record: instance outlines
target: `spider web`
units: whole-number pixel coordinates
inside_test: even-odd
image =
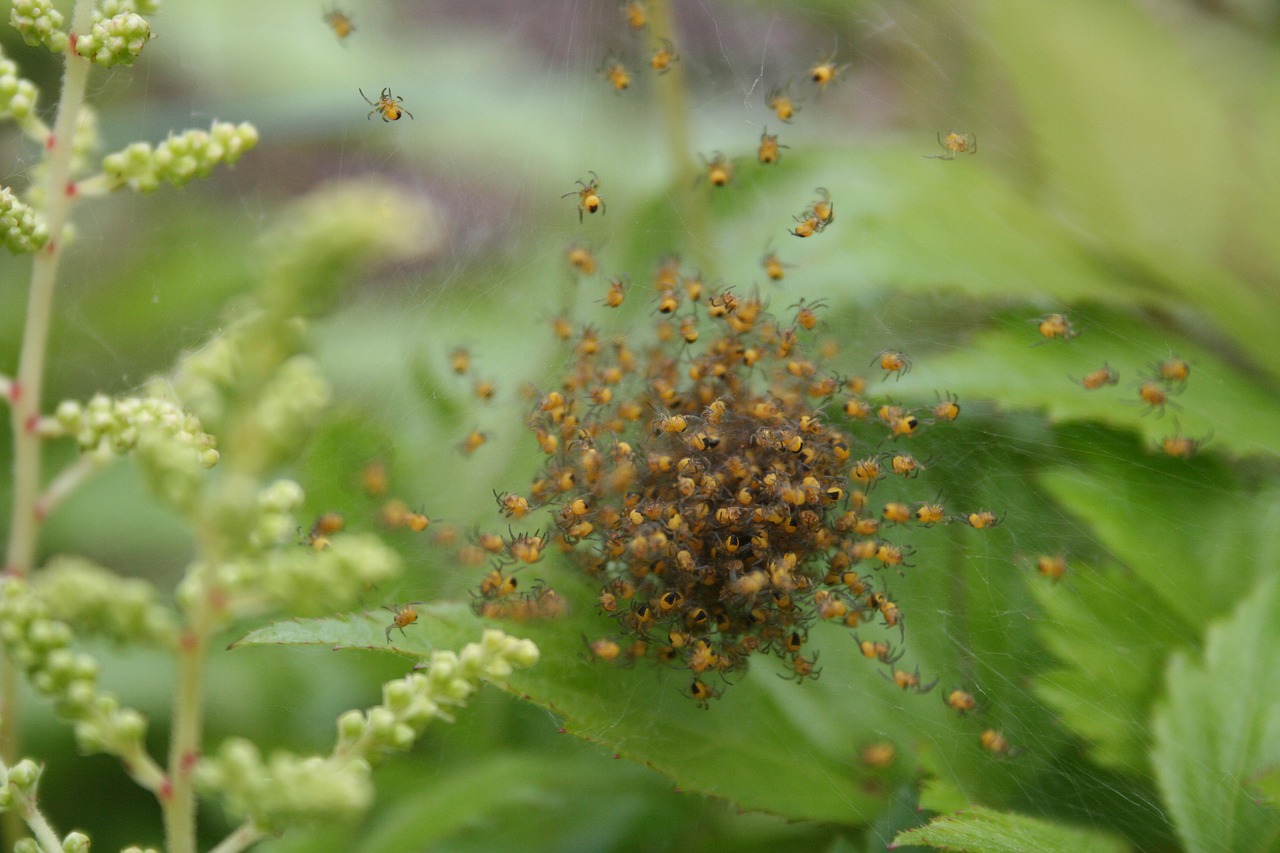
[[[344,3],[358,29],[340,44],[312,3],[227,2],[168,6],[138,71],[105,75],[92,97],[102,104],[106,149],[221,118],[254,121],[265,143],[230,174],[155,198],[114,197],[78,213],[79,243],[60,296],[59,355],[51,369],[51,399],[130,389],[223,325],[220,305],[247,286],[273,247],[263,239],[282,202],[331,181],[387,182],[439,210],[446,226],[419,260],[385,267],[352,287],[314,335],[347,417],[376,419],[372,456],[391,460],[402,491],[456,529],[495,525],[490,490],[523,490],[537,467],[520,391],[525,382],[546,388],[572,360],[551,338],[549,319],[564,312],[612,337],[651,324],[647,308],[602,309],[606,276],[626,273],[636,285],[628,299],[643,303],[653,263],[668,252],[706,264],[707,279],[745,291],[757,286],[780,314],[798,299],[828,301],[817,336],[838,340],[837,370],[869,378],[872,398],[925,406],[953,391],[965,407],[954,440],[938,424],[909,446],[930,468],[917,480],[878,487],[870,502],[940,500],[958,512],[992,509],[1003,523],[985,532],[954,525],[902,534],[917,566],[883,577],[908,615],[905,661],[944,689],[972,689],[982,713],[961,723],[939,721],[937,695],[894,697],[843,677],[862,662],[844,638],[824,638],[825,679],[812,685],[777,684],[768,666],[751,674],[792,717],[811,720],[818,735],[786,746],[798,766],[842,737],[834,704],[879,721],[900,713],[920,721],[917,740],[894,745],[942,777],[973,778],[975,761],[991,766],[982,795],[1010,808],[1051,800],[1039,813],[1116,830],[1100,799],[1124,798],[1134,838],[1165,831],[1166,808],[1149,782],[1133,783],[1134,759],[1110,761],[1081,742],[1123,743],[1114,726],[1073,730],[1095,698],[1069,673],[1072,632],[1086,648],[1116,622],[1135,627],[1115,641],[1146,643],[1153,669],[1174,649],[1187,618],[1128,563],[1124,537],[1097,520],[1108,512],[1176,542],[1214,535],[1217,514],[1195,526],[1196,503],[1237,506],[1239,475],[1216,464],[1174,468],[1143,450],[1162,434],[1225,435],[1233,426],[1190,391],[1162,413],[1116,407],[1147,361],[1191,352],[1197,379],[1229,384],[1231,368],[1175,318],[1138,331],[1095,282],[1073,306],[1052,283],[1015,298],[956,259],[956,272],[862,264],[865,241],[897,239],[901,209],[924,199],[938,206],[903,217],[903,243],[919,237],[922,214],[938,225],[940,266],[947,266],[949,224],[1009,213],[971,186],[964,170],[988,169],[1036,203],[1035,178],[1044,168],[1025,143],[1031,116],[985,109],[1012,82],[979,77],[999,47],[959,3],[831,2],[798,12],[787,4],[680,3],[675,40],[688,90],[689,143],[697,154],[734,157],[739,175],[720,197],[703,183],[694,199],[710,212],[710,228],[685,218],[670,172],[668,126],[646,63],[653,41],[627,32],[612,1]],[[626,764],[604,770],[616,718],[581,734],[605,748],[551,745],[559,717],[489,698],[479,718],[439,732],[426,749],[445,779],[469,753],[496,751],[495,719],[512,749],[543,749],[643,797],[609,800],[609,810],[674,805],[666,782]],[[108,473],[51,521],[51,542],[159,577],[181,565],[184,536],[158,512],[116,516],[104,495],[138,487],[126,473]],[[386,600],[464,595],[477,581],[426,546],[411,545],[409,577]],[[1081,340],[1024,349],[1012,364],[1000,342],[1021,333],[1031,345],[1040,313],[1074,307]],[[1069,382],[1106,360],[1118,365],[1127,384],[1094,411],[1054,402],[1081,391]],[[799,242],[785,233],[818,184],[829,190],[838,210],[830,233]],[[888,161],[938,190],[880,208],[859,201],[885,187],[876,170]],[[1107,475],[1173,493],[1193,518],[1159,518],[1164,499],[1144,513],[1139,493],[1105,496]],[[470,398],[470,379],[449,377],[446,354],[459,345],[472,351],[473,375],[495,380],[499,398],[485,405]],[[624,688],[627,727],[676,690],[674,674],[661,687],[640,679]],[[580,222],[566,190],[597,172],[608,211]],[[909,790],[893,796],[868,838],[884,842],[911,823]],[[369,117],[359,95],[389,88],[414,115],[392,124]],[[917,365],[902,381],[882,380],[866,363],[886,347],[911,352]],[[937,132],[973,131],[982,145],[977,157],[937,162]],[[575,285],[563,255],[575,240],[599,252],[601,272]],[[765,108],[765,93],[789,81],[805,103],[790,125]],[[830,53],[849,66],[820,98],[807,86],[806,69]],[[372,459],[370,444],[326,447],[331,471],[355,472]],[[765,128],[786,144],[776,177],[752,161]],[[610,56],[633,68],[634,86],[616,94],[598,71]],[[103,547],[90,520],[105,519],[148,547]],[[1034,572],[1037,556],[1067,555],[1068,577],[1056,586]],[[496,837],[488,814],[457,830],[461,846]],[[1007,734],[1007,754],[986,757],[974,746],[985,727]],[[758,259],[772,250],[791,266],[780,284],[766,282]],[[288,716],[287,701],[263,694],[249,709],[268,719]],[[488,446],[466,460],[453,447],[473,429],[489,435]],[[337,689],[316,701],[335,713],[364,701]],[[780,844],[810,844],[815,827],[786,832],[769,823]],[[565,847],[578,837],[549,821],[536,829]],[[1083,596],[1124,600],[1124,609],[1080,607]],[[721,838],[735,838],[734,818],[715,812]],[[1226,590],[1210,606],[1221,616],[1235,599]],[[411,765],[397,765],[392,778],[418,779]],[[994,384],[1010,389],[1011,400],[984,391]],[[306,659],[317,678],[327,665]]]

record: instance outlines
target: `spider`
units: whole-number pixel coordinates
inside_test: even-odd
[[[376,102],[370,99],[363,93],[362,89],[358,89],[361,95],[374,109],[368,114],[368,118],[372,118],[376,114],[381,114],[384,122],[397,121],[404,115],[408,115],[413,120],[412,114],[400,106],[403,98],[391,95],[391,88],[387,87],[382,90],[380,97]]]
[[[603,214],[605,210],[605,205],[598,193],[600,182],[598,177],[594,172],[590,172],[591,182],[575,181],[580,188],[566,193],[560,197],[579,196],[578,206],[580,222],[582,221],[584,212],[593,214],[598,211]]]
[[[347,38],[356,29],[350,17],[346,14],[336,9],[324,15],[323,19],[330,27],[341,42]]]
[[[972,154],[977,152],[977,142],[976,137],[973,133],[952,131],[943,136],[939,131],[937,135],[938,142],[944,153],[940,155],[924,155],[929,159],[955,160],[957,154]]]

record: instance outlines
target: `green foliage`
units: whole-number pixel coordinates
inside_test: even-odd
[[[1020,853],[1031,849],[1045,853],[1070,853],[1082,850],[1119,853],[1130,848],[1120,839],[1097,831],[1057,824],[1025,816],[1000,812],[978,806],[934,819],[928,826],[903,832],[895,839],[894,845],[911,844],[970,853]]]
[[[1042,586],[1036,595],[1045,616],[1039,632],[1046,647],[1063,665],[1038,677],[1037,693],[1062,716],[1063,723],[1088,745],[1091,759],[1098,764],[1140,776],[1147,771],[1150,709],[1160,689],[1163,665],[1168,655],[1195,634],[1167,610],[1135,606],[1134,602],[1149,601],[1154,591],[1130,574],[1113,567],[1105,570],[1076,564],[1072,586]]]
[[[1166,674],[1167,694],[1154,710],[1151,761],[1180,838],[1188,851],[1224,850],[1259,851],[1274,849],[1280,834],[1280,811],[1273,804],[1259,803],[1246,787],[1248,781],[1280,761],[1280,673],[1274,663],[1280,653],[1280,582],[1270,576],[1242,600],[1231,616],[1210,627],[1206,636],[1202,662],[1183,652],[1170,657]]]
[[[723,797],[742,806],[799,818],[860,824],[885,805],[883,797],[869,796],[864,783],[876,778],[878,787],[904,783],[900,773],[872,774],[857,771],[857,755],[863,741],[889,732],[907,743],[913,737],[911,728],[886,711],[845,726],[824,707],[823,697],[807,696],[822,684],[807,685],[800,695],[772,671],[754,671],[716,704],[716,713],[690,713],[691,703],[681,692],[681,674],[644,666],[631,669],[590,665],[583,638],[559,623],[512,626],[532,638],[544,652],[544,664],[510,678],[510,689],[546,708],[566,731],[648,765],[672,777],[682,789]],[[465,606],[432,606],[405,638],[396,633],[389,648],[383,636],[391,614],[367,614],[346,619],[280,624],[252,633],[236,645],[282,643],[382,649],[412,656],[426,656],[432,648],[449,647],[477,630],[478,620]],[[861,689],[889,696],[886,686],[861,677]],[[590,596],[580,595],[570,602],[578,610],[591,608]],[[826,780],[818,790],[805,783],[816,772]]]
[[[1280,107],[1274,25],[1258,4],[1091,0],[1054,4],[880,0],[735,6],[739,39],[715,7],[680,9],[676,70],[657,79],[643,65],[651,35],[627,36],[612,5],[524,14],[500,5],[462,27],[442,9],[351,1],[356,31],[340,44],[317,8],[245,1],[170,5],[151,23],[156,4],[106,0],[71,23],[47,3],[25,0],[0,60],[0,110],[33,144],[11,162],[2,201],[6,281],[18,282],[55,247],[70,249],[56,293],[41,441],[79,438],[94,451],[76,461],[69,440],[46,455],[30,588],[7,587],[6,653],[31,665],[38,691],[94,717],[89,746],[125,754],[143,788],[160,787],[145,751],[171,736],[202,756],[208,795],[243,824],[201,812],[201,847],[234,837],[274,850],[535,849],[879,849],[891,842],[969,850],[1278,850],[1280,571],[1279,247]],[[904,636],[864,622],[859,638],[892,641],[935,692],[902,692],[833,624],[812,627],[822,678],[797,684],[761,657],[703,710],[690,698],[688,669],[592,662],[588,642],[619,633],[587,584],[556,549],[520,573],[522,592],[540,577],[570,604],[565,618],[498,623],[539,645],[542,661],[475,699],[455,726],[429,728],[413,751],[368,770],[346,763],[328,787],[307,785],[334,745],[333,721],[435,653],[474,641],[485,627],[470,598],[487,569],[458,559],[475,531],[546,527],[546,508],[518,521],[496,514],[493,491],[524,493],[543,459],[527,429],[526,385],[554,388],[572,357],[546,329],[557,314],[613,337],[652,325],[649,272],[673,252],[712,286],[761,291],[784,319],[797,299],[826,301],[815,337],[839,341],[834,370],[870,380],[868,397],[922,409],[953,393],[962,417],[865,453],[907,448],[928,465],[917,481],[878,484],[868,506],[938,497],[951,514],[990,508],[1004,521],[982,532],[959,523],[891,530],[914,547],[913,567],[881,576],[907,615]],[[86,201],[70,229],[50,218],[43,166],[57,94],[40,62],[64,61],[73,28],[78,53],[137,68],[91,78],[104,117],[75,125],[66,185]],[[71,802],[120,780],[78,760],[30,699],[24,752],[46,760],[41,807],[65,826],[81,826]],[[129,648],[187,651],[194,635],[205,658],[178,675],[205,681],[209,737],[191,733],[192,707],[165,708],[164,667],[129,658]],[[0,398],[10,399],[27,305],[11,287],[0,312]],[[1162,411],[1139,402],[1137,383],[1172,354],[1192,366]],[[161,840],[130,812],[88,828],[101,849]],[[831,227],[803,241],[787,233],[820,186],[835,200]],[[737,178],[723,190],[691,185],[698,155],[719,150],[736,161]],[[818,99],[804,72],[834,41],[852,68]],[[415,120],[369,121],[358,91],[402,94]],[[609,210],[580,224],[569,189],[594,169]],[[763,108],[763,92],[791,77],[803,109],[785,126]],[[633,88],[617,96],[595,72],[610,47],[633,67]],[[571,239],[596,248],[600,273],[572,278],[562,254]],[[867,363],[888,346],[912,356],[912,373],[887,381]],[[974,132],[978,153],[939,161],[936,132]],[[385,522],[391,498],[434,519],[422,534]],[[1037,319],[1067,311],[1078,338],[1041,342]],[[772,167],[752,159],[763,124],[789,147]],[[312,519],[333,510],[348,528],[313,550]],[[601,307],[606,278],[626,272],[633,283],[621,308]],[[17,413],[0,447],[4,471],[25,453]],[[388,494],[367,495],[360,474],[370,462],[386,466]],[[1108,364],[1120,383],[1087,392],[1074,381]],[[770,250],[789,265],[782,283],[766,282],[759,261]],[[939,701],[960,688],[978,704],[962,717]],[[473,373],[453,376],[447,353],[469,347]],[[213,117],[245,116],[255,123],[180,132]],[[468,459],[455,446],[473,429],[490,439]],[[1041,556],[1065,558],[1061,580],[1036,573]],[[1192,458],[1170,458],[1162,441],[1200,442]],[[380,733],[399,749],[419,736],[392,725]],[[405,601],[422,616],[387,634]],[[487,403],[472,394],[481,376],[499,389]],[[837,396],[826,417],[844,425]]]

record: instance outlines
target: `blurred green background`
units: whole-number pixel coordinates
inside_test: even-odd
[[[627,32],[614,0],[344,2],[358,29],[339,43],[317,2],[168,3],[153,24],[158,35],[133,69],[95,74],[91,87],[108,150],[217,119],[254,122],[263,142],[231,172],[145,198],[122,194],[81,207],[58,298],[48,399],[131,390],[228,322],[222,306],[255,286],[288,201],[334,181],[392,182],[438,212],[439,236],[415,261],[373,269],[338,295],[312,335],[340,403],[294,468],[314,509],[373,517],[357,476],[367,461],[386,461],[396,493],[463,531],[496,523],[490,489],[526,489],[538,455],[523,426],[522,383],[548,387],[562,359],[546,322],[564,307],[610,334],[649,322],[643,288],[616,313],[598,306],[609,274],[645,281],[657,257],[676,252],[713,282],[763,290],[778,310],[800,298],[828,300],[821,334],[840,342],[839,369],[854,374],[886,346],[912,353],[915,371],[877,393],[920,404],[958,393],[966,414],[946,436],[923,435],[912,452],[938,461],[910,494],[1008,514],[996,531],[938,529],[912,543],[935,574],[912,574],[893,588],[910,613],[910,661],[976,691],[989,711],[983,721],[957,720],[933,697],[904,696],[881,682],[838,635],[824,639],[824,679],[796,687],[762,669],[704,714],[676,694],[677,673],[590,670],[578,660],[582,634],[600,629],[587,602],[569,625],[529,627],[554,663],[515,683],[534,704],[489,691],[456,725],[432,729],[419,749],[379,770],[380,803],[364,824],[264,844],[270,850],[882,849],[899,829],[918,824],[920,766],[946,782],[937,802],[980,803],[1088,826],[1141,849],[1276,849],[1274,809],[1220,833],[1221,809],[1190,810],[1189,777],[1253,735],[1227,721],[1210,742],[1172,749],[1179,708],[1208,721],[1244,687],[1205,660],[1206,708],[1168,672],[1200,654],[1213,624],[1249,637],[1236,607],[1277,573],[1280,321],[1280,5],[1262,0],[676,2],[674,38],[686,84],[689,158],[722,150],[739,168],[730,188],[690,187],[672,152],[673,117],[644,61],[653,40]],[[375,703],[378,683],[404,672],[403,660],[369,653],[251,647],[214,657],[208,743],[234,733],[294,749],[326,749],[338,712]],[[171,588],[192,550],[183,527],[149,500],[129,463],[103,472],[49,521],[42,552],[75,551]],[[88,828],[101,848],[159,841],[157,811],[144,795],[121,809],[122,774],[109,759],[75,759],[66,729],[32,717],[29,751],[49,758],[44,799],[59,826]],[[407,577],[369,603],[460,597],[479,577],[406,533]],[[106,683],[163,725],[170,696],[162,663],[106,649]],[[1161,417],[1134,404],[1137,377],[1173,352],[1192,363],[1192,382]],[[0,258],[0,364],[13,365],[19,343],[27,261]],[[818,186],[831,191],[837,219],[824,234],[801,242],[786,232]],[[5,32],[4,49],[54,100],[59,64]],[[498,399],[481,405],[446,367],[456,345],[470,347],[476,373],[498,383]],[[563,252],[576,239],[598,247],[602,272],[573,290]],[[580,224],[568,191],[594,170],[608,210]],[[1034,348],[1036,317],[1069,310],[1079,339]],[[414,119],[382,123],[359,96],[390,87]],[[765,109],[765,93],[789,81],[804,103],[787,126]],[[943,162],[934,136],[952,129],[976,134],[979,153]],[[818,98],[804,74],[830,52],[850,67]],[[21,186],[32,151],[13,133],[0,140],[10,182]],[[1033,573],[1035,554],[1071,554],[1073,572],[1056,587]],[[1021,755],[997,761],[977,748],[977,731],[1002,727]],[[1202,456],[1182,461],[1158,454],[1161,437],[1208,438]],[[634,86],[617,95],[598,71],[609,54],[635,67]],[[1122,383],[1088,395],[1070,381],[1108,362]],[[859,763],[861,747],[882,740],[900,751],[884,772]],[[791,147],[769,168],[753,160],[764,127]],[[771,249],[792,266],[781,284],[766,282],[758,260]],[[1274,745],[1257,749],[1231,780],[1280,760]],[[478,427],[491,442],[467,460],[453,446]],[[1271,680],[1254,685],[1262,720],[1275,719]],[[212,808],[204,813],[208,843],[227,831]]]

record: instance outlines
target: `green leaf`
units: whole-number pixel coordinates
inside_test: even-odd
[[[552,712],[569,732],[670,775],[681,788],[724,797],[739,805],[792,817],[861,824],[873,819],[904,786],[914,786],[917,750],[926,747],[937,755],[938,778],[969,801],[1027,808],[1053,786],[1092,771],[1061,768],[1059,757],[1069,743],[1028,688],[1047,660],[1034,641],[1036,606],[1024,583],[1025,553],[1056,550],[1070,529],[1051,520],[1053,508],[1032,491],[1027,457],[992,439],[993,420],[975,418],[916,438],[912,451],[934,463],[916,480],[880,483],[873,496],[877,512],[880,501],[942,498],[953,513],[987,507],[1008,515],[1001,526],[980,532],[959,524],[902,530],[900,541],[915,548],[914,566],[884,580],[907,616],[906,641],[874,624],[859,627],[859,637],[886,639],[905,648],[908,672],[918,664],[926,681],[939,678],[939,689],[927,697],[903,692],[885,680],[885,670],[860,656],[847,629],[815,625],[810,644],[821,652],[822,679],[797,685],[777,677],[777,661],[761,658],[703,712],[686,696],[691,673],[641,662],[630,668],[586,662],[586,639],[617,635],[617,622],[597,615],[594,592],[550,557],[535,570],[573,603],[569,618],[546,623],[503,623],[508,632],[533,638],[544,652],[538,668],[512,676],[511,689]],[[285,623],[253,634],[243,642],[309,642],[389,650],[384,633],[392,615],[383,611],[324,623]],[[423,619],[392,635],[393,651],[419,656],[474,640],[484,625],[465,607],[436,605],[421,608]],[[939,700],[952,687],[972,690],[985,708],[983,717],[959,717]],[[1005,761],[981,750],[978,732],[987,727],[1002,729],[1020,755]],[[879,771],[862,763],[863,748],[882,741],[893,745],[896,755],[892,766]],[[1053,447],[1053,433],[1032,418],[1013,428],[1037,446]],[[826,780],[819,791],[805,782],[816,772]]]
[[[698,837],[701,844],[739,850],[813,849],[831,837],[833,827],[785,822],[773,816],[737,814],[728,803],[712,801],[675,790],[668,779],[639,766],[578,750],[566,755],[558,751],[508,751],[445,774],[436,774],[424,784],[420,772],[402,781],[414,785],[350,853],[423,849],[535,850],[620,849],[652,850],[677,848]]]
[[[1230,609],[1252,584],[1259,570],[1280,560],[1280,490],[1270,484],[1250,484],[1242,471],[1208,454],[1187,460],[1158,457],[1145,458],[1121,435],[1091,427],[1077,426],[1058,430],[1059,441],[1070,465],[1046,471],[1040,480],[1054,498],[1085,523],[1101,543],[1141,579],[1164,608],[1188,625],[1199,626]]]
[[[1227,356],[1181,334],[1155,326],[1135,314],[1088,306],[1070,313],[1079,336],[1066,344],[1041,342],[1034,321],[1045,312],[1030,305],[1018,312],[1006,312],[985,320],[973,336],[953,335],[959,346],[921,360],[894,390],[932,400],[934,389],[947,389],[965,399],[982,398],[997,400],[1006,408],[1022,406],[1045,412],[1052,421],[1089,420],[1140,433],[1154,453],[1158,452],[1161,440],[1172,435],[1205,441],[1207,448],[1243,456],[1280,453],[1280,414],[1271,385],[1239,369]],[[1189,362],[1193,372],[1183,391],[1169,394],[1170,403],[1163,414],[1140,402],[1136,391],[1139,380],[1153,374],[1153,364],[1173,354]],[[1106,364],[1118,372],[1120,384],[1089,391],[1077,384],[1080,378]]]
[[[895,839],[892,847],[908,844],[929,846],[970,853],[1076,853],[1087,850],[1091,853],[1122,853],[1130,848],[1122,841],[1106,833],[1066,825],[1017,814],[1001,812],[982,807],[975,807],[934,819],[927,826],[902,832]]]
[[[1258,793],[1263,801],[1272,808],[1280,808],[1280,768],[1272,768],[1256,778],[1250,783],[1250,787]]]
[[[1030,157],[1041,163],[1044,189],[1086,233],[1086,239],[1106,246],[1120,272],[1181,294],[1229,329],[1275,375],[1280,366],[1271,333],[1277,322],[1274,294],[1259,285],[1274,275],[1274,234],[1255,228],[1254,222],[1275,222],[1276,170],[1254,168],[1277,146],[1274,84],[1250,98],[1261,68],[1274,61],[1268,46],[1244,39],[1221,39],[1211,28],[1190,24],[1184,33],[1135,4],[1095,0],[1055,4],[1050,9],[1004,0],[981,0],[975,27],[984,43],[977,56],[1011,84],[1032,135]],[[1241,120],[1262,131],[1243,135],[1232,132]],[[1272,191],[1252,191],[1257,181]],[[1217,82],[1203,68],[1214,68]]]
[[[930,732],[929,718],[939,718],[939,705],[892,688],[854,653],[851,641],[843,637],[844,660],[821,661],[832,669],[823,681],[797,685],[778,678],[770,661],[763,661],[703,711],[682,693],[690,673],[643,665],[627,668],[586,662],[582,635],[558,621],[507,624],[507,631],[536,640],[543,655],[538,667],[512,675],[509,689],[550,710],[565,730],[672,776],[682,788],[729,799],[741,807],[774,812],[789,817],[861,824],[883,808],[885,792],[906,782],[911,768],[910,742]],[[319,644],[340,648],[378,649],[423,658],[434,648],[458,648],[492,626],[461,605],[435,604],[417,608],[423,616],[387,645],[384,633],[392,614],[366,613],[335,619],[283,622],[252,632],[234,645]],[[872,771],[862,766],[858,755],[866,743],[887,738],[898,742],[899,760],[890,771]],[[568,586],[558,586],[580,612],[591,612],[591,596]],[[598,619],[599,634],[612,633],[614,622]],[[808,784],[816,775],[824,780],[820,787]],[[851,700],[858,712],[850,717]]]
[[[1188,851],[1260,851],[1273,849],[1280,836],[1280,811],[1257,803],[1245,785],[1259,772],[1280,763],[1280,635],[1280,578],[1273,576],[1263,581],[1228,618],[1209,629],[1202,661],[1184,653],[1174,655],[1167,668],[1167,695],[1154,712],[1152,761],[1159,786],[1176,830]]]
[[[414,656],[430,655],[431,647],[422,645],[420,640],[411,641],[413,647],[402,649],[386,640],[385,628],[392,623],[393,613],[387,612],[384,618],[375,613],[367,612],[326,619],[299,619],[277,622],[253,631],[230,645],[227,649],[266,645],[330,645],[334,650],[356,648],[382,650]]]
[[[1062,300],[1128,301],[1143,294],[1122,279],[1111,279],[1100,270],[1070,232],[1033,205],[977,159],[953,162],[927,160],[921,155],[932,153],[932,140],[922,144],[887,144],[874,148],[810,150],[800,167],[787,162],[741,191],[755,204],[726,207],[718,220],[722,256],[733,263],[722,271],[730,282],[760,281],[759,260],[768,244],[776,245],[781,258],[796,265],[786,284],[815,282],[811,292],[833,299],[833,303],[886,287],[930,294],[949,292],[984,298],[1009,297],[1026,298],[1031,281],[1035,292]],[[803,240],[789,235],[796,215],[814,199],[817,185],[827,188],[835,206],[835,221],[823,232]]]
[[[1166,658],[1175,647],[1194,641],[1197,632],[1160,604],[1152,589],[1131,573],[1073,563],[1066,581],[1056,584],[1044,582],[1030,584],[1046,618],[1039,620],[1039,638],[1063,665],[1037,677],[1036,693],[1060,714],[1063,723],[1087,742],[1090,758],[1100,765],[1142,776],[1148,771],[1149,711],[1160,687]]]
[[[952,778],[951,774],[934,749],[922,748],[920,754],[922,767],[928,775],[922,783],[918,801],[920,809],[939,813],[958,812],[970,806],[971,801]]]
[[[739,813],[728,803],[695,796],[673,787],[669,779],[630,762],[614,761],[566,738],[536,751],[512,748],[485,755],[482,730],[467,735],[467,755],[447,757],[409,755],[378,768],[379,802],[362,825],[346,828],[330,826],[300,833],[291,832],[263,849],[312,853],[401,853],[408,850],[443,849],[454,851],[518,850],[525,851],[731,849],[737,851],[821,850],[841,829],[823,824],[787,822],[771,815]]]
[[[1037,150],[1047,162],[1051,190],[1098,235],[1122,245],[1153,242],[1179,245],[1182,252],[1201,257],[1210,256],[1235,164],[1219,154],[1230,146],[1230,123],[1215,95],[1169,32],[1134,4],[1087,0],[1040,10],[998,0],[980,2],[983,31],[1000,45],[986,55],[1002,63],[1026,113]],[[1167,145],[1170,121],[1179,128],[1177,148]],[[1176,186],[1167,181],[1171,171],[1181,176]],[[1184,168],[1189,159],[1202,165],[1195,169]],[[1118,116],[1124,116],[1123,128],[1117,128]]]

